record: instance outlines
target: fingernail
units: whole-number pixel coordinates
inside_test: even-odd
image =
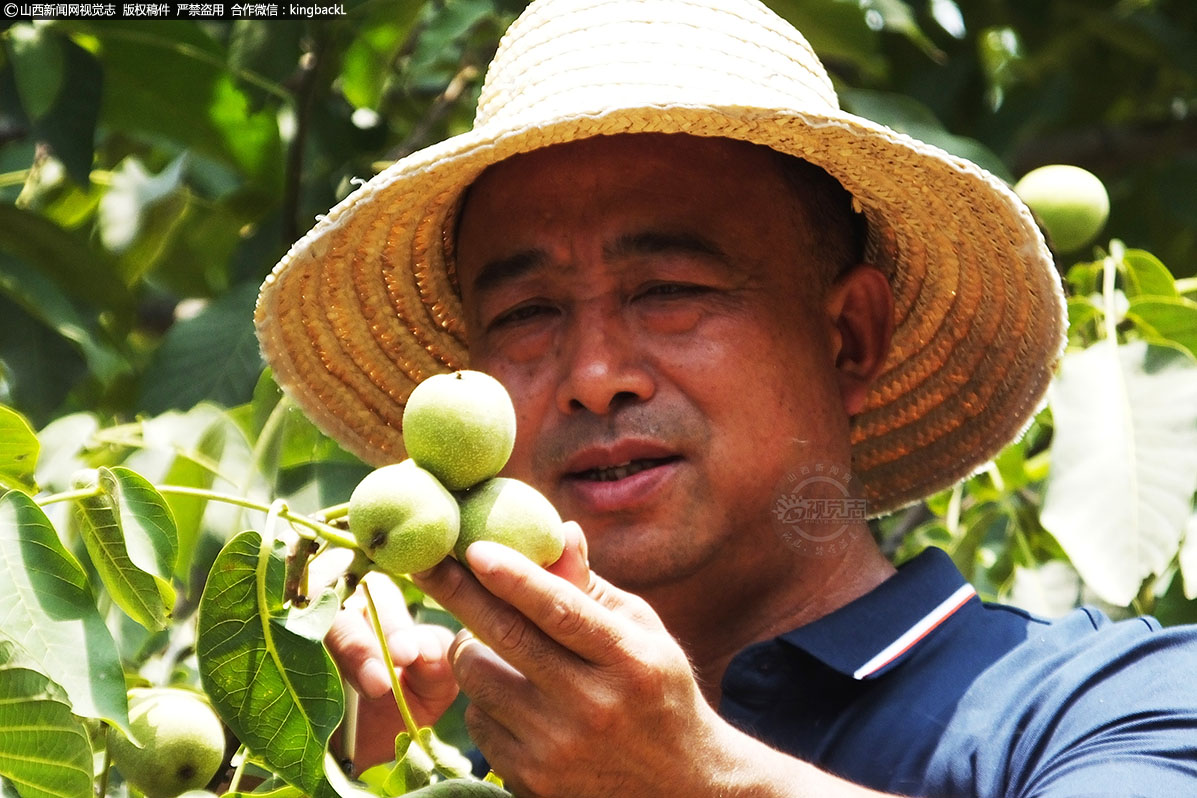
[[[391,683],[390,672],[383,661],[375,659],[370,659],[364,664],[360,674],[359,680],[362,691],[368,698],[377,699],[387,694],[391,689]]]
[[[434,663],[440,659],[442,652],[442,647],[439,641],[434,638],[427,636],[420,641],[419,650],[419,659],[425,663]]]
[[[491,574],[503,567],[512,565],[518,557],[523,556],[508,546],[490,541],[476,541],[469,546],[466,552],[466,558],[472,570],[476,573]]]

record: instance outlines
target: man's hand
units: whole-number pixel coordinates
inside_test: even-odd
[[[705,779],[698,769],[725,765],[721,737],[731,730],[704,701],[685,654],[644,600],[613,587],[585,569],[584,548],[567,544],[567,557],[547,571],[497,543],[473,543],[467,554],[472,574],[452,559],[415,578],[418,584],[473,631],[460,633],[449,650],[449,660],[462,690],[472,699],[465,718],[474,741],[509,787],[520,796],[568,795],[573,797],[659,795],[666,784],[671,794],[698,795],[702,790],[687,792],[687,780]],[[575,524],[569,537],[581,538]]]
[[[394,738],[404,727],[391,691],[390,676],[368,614],[361,587],[348,601],[324,640],[341,672],[361,697],[353,758],[358,771],[394,758]],[[389,650],[396,666],[404,693],[417,723],[430,726],[448,709],[458,694],[458,687],[449,666],[447,656],[453,637],[449,630],[441,626],[414,623],[400,590],[390,578],[373,571],[365,577],[378,610]]]

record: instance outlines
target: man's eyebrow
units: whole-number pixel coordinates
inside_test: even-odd
[[[543,266],[547,261],[547,255],[543,249],[533,248],[487,262],[482,266],[473,282],[473,289],[480,293],[491,290],[505,283],[519,278]]]
[[[611,259],[640,255],[679,254],[695,254],[710,257],[724,263],[729,261],[728,255],[712,242],[696,233],[649,230],[622,235],[604,247],[604,257]]]

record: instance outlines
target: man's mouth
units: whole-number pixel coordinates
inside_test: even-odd
[[[570,478],[587,481],[610,482],[626,478],[651,468],[657,467],[678,460],[677,456],[635,459],[615,465],[591,468],[571,474]]]

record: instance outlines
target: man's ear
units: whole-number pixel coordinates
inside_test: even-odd
[[[885,275],[872,265],[863,264],[854,267],[838,277],[827,291],[824,306],[832,327],[832,350],[844,409],[851,418],[862,410],[871,385],[882,369],[889,351],[894,326],[892,290]]]

